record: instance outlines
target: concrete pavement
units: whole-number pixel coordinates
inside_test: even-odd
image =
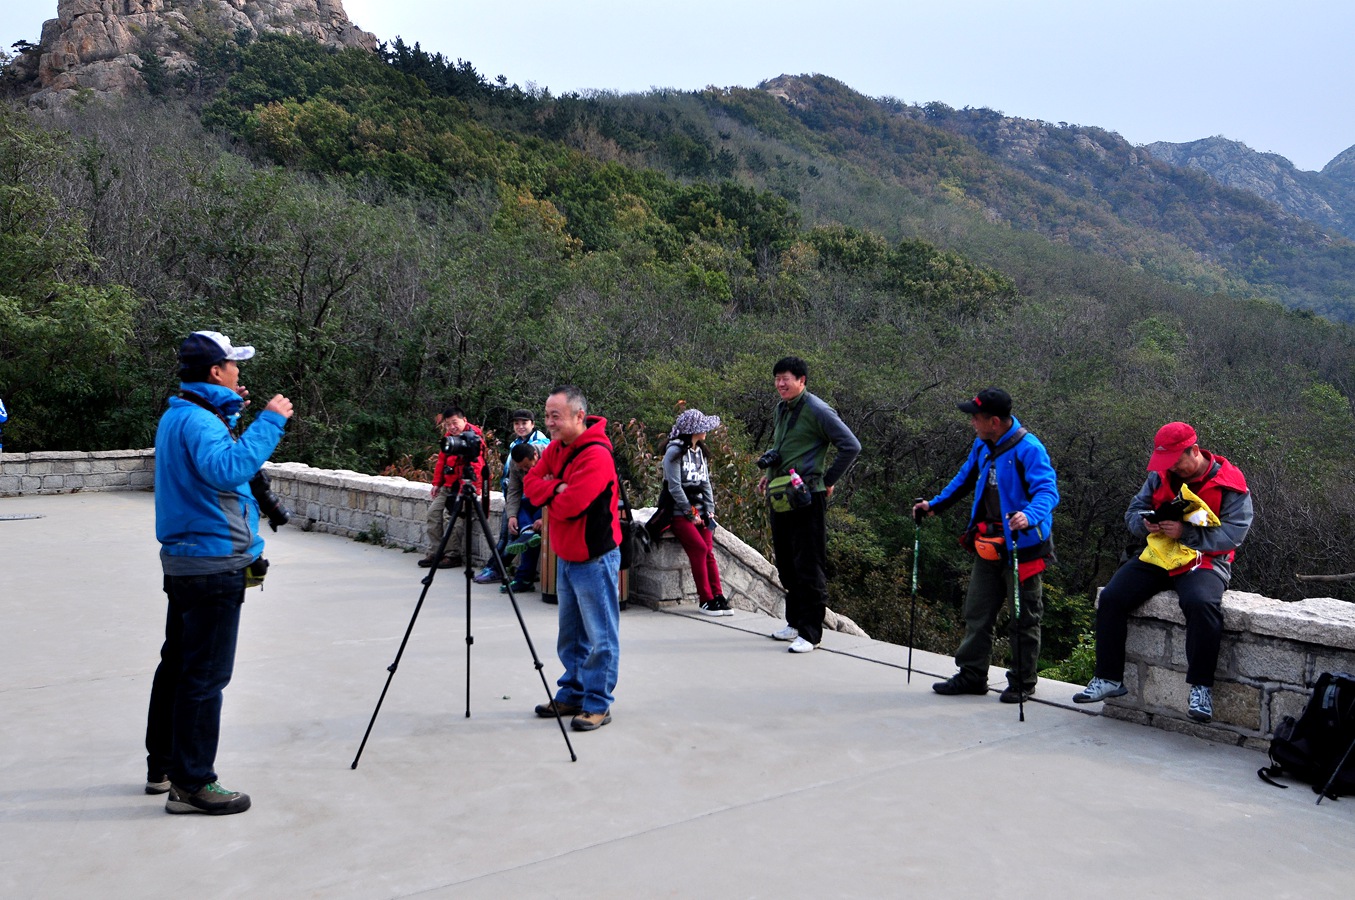
[[[7,897],[799,897],[1128,896],[1346,897],[1350,891],[1348,852],[1355,798],[1317,805],[1306,786],[1280,792],[1256,779],[1257,753],[1098,717],[1065,703],[1076,687],[1042,681],[1038,696],[1066,704],[1028,703],[1023,724],[1015,708],[988,697],[941,698],[929,684],[954,670],[948,658],[917,652],[912,685],[905,684],[905,648],[834,634],[814,653],[795,656],[765,636],[783,623],[746,612],[727,619],[633,608],[622,615],[622,662],[613,724],[591,734],[570,733],[579,761],[571,762],[557,726],[530,713],[546,697],[512,608],[493,586],[474,586],[470,718],[466,717],[465,581],[458,570],[439,572],[357,770],[349,768],[421,589],[415,555],[293,529],[266,536],[272,568],[264,589],[247,593],[235,678],[227,690],[218,770],[225,786],[251,793],[255,808],[231,817],[167,816],[163,798],[143,795],[145,707],[165,616],[149,493],[0,498],[0,895]],[[519,605],[551,686],[561,670],[554,654],[555,610],[529,593]]]

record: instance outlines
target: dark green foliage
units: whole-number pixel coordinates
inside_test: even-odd
[[[1170,418],[1194,421],[1206,445],[1241,464],[1255,488],[1258,523],[1237,563],[1235,587],[1296,598],[1292,572],[1355,570],[1355,497],[1348,482],[1355,346],[1350,328],[1257,298],[1244,277],[1295,287],[1288,299],[1320,308],[1351,271],[1343,243],[1322,249],[1267,211],[1188,179],[1175,207],[1163,202],[1174,174],[1152,169],[1143,183],[1112,167],[1061,186],[1040,167],[1087,171],[1085,139],[1122,150],[1103,132],[1048,127],[1038,164],[997,166],[1010,124],[996,113],[869,100],[825,78],[781,85],[794,104],[761,90],[560,97],[489,82],[471,65],[396,43],[377,56],[273,36],[204,38],[195,79],[170,85],[156,104],[70,109],[41,124],[10,108],[0,111],[0,388],[16,417],[5,432],[12,449],[146,447],[174,378],[173,349],[188,331],[211,327],[260,348],[243,375],[257,402],[282,391],[298,404],[281,457],[372,472],[430,455],[430,413],[452,401],[501,436],[513,407],[540,408],[551,385],[574,381],[610,422],[638,501],[657,498],[657,461],[670,421],[682,404],[723,416],[727,428],[710,437],[722,524],[765,552],[769,541],[752,460],[771,442],[771,361],[794,352],[810,362],[810,389],[832,402],[866,447],[831,507],[832,605],[878,636],[905,639],[912,558],[911,498],[933,495],[955,471],[974,435],[954,404],[988,383],[1009,388],[1021,419],[1050,447],[1064,497],[1055,515],[1059,563],[1046,574],[1046,662],[1067,658],[1090,623],[1092,595],[1127,551],[1122,510],[1140,483],[1153,431]],[[956,544],[963,508],[924,524],[918,603],[919,645],[953,650],[970,560]],[[197,108],[216,137],[194,129]],[[1307,284],[1295,271],[1320,262]],[[1232,264],[1244,252],[1255,275]]]

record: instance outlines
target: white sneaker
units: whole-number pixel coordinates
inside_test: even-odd
[[[1109,698],[1125,696],[1128,692],[1121,682],[1098,677],[1094,677],[1083,691],[1076,694],[1072,698],[1075,703],[1084,703],[1099,702]]]
[[[780,641],[793,641],[797,639],[799,634],[797,629],[789,625],[771,634],[771,638]]]
[[[802,638],[797,636],[790,645],[789,652],[796,653],[806,653],[815,650],[817,645],[813,644]]]

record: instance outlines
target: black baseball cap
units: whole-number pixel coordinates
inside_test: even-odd
[[[988,387],[980,391],[971,399],[957,404],[957,408],[961,411],[972,415],[981,413],[985,415],[996,416],[1004,418],[1011,414],[1012,402],[1010,395],[1005,391],[996,387]]]

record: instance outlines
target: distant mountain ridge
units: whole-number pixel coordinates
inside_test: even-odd
[[[1256,151],[1240,142],[1216,136],[1186,143],[1157,142],[1145,145],[1144,149],[1158,159],[1173,165],[1202,171],[1221,184],[1247,191],[1276,204],[1285,210],[1349,237],[1355,238],[1355,147],[1348,149],[1328,163],[1321,172],[1301,171],[1282,155]]]
[[[1270,296],[1349,321],[1355,316],[1347,298],[1355,294],[1355,245],[1336,227],[1310,218],[1321,212],[1328,222],[1355,222],[1340,185],[1342,172],[1355,172],[1355,154],[1332,161],[1333,177],[1299,172],[1279,157],[1267,161],[1280,173],[1289,174],[1300,187],[1313,180],[1297,176],[1326,177],[1324,194],[1310,188],[1306,210],[1295,211],[1258,193],[1259,186],[1273,183],[1257,176],[1248,188],[1227,186],[1202,166],[1171,163],[1105,129],[1009,117],[992,109],[955,109],[939,102],[917,105],[863,95],[824,75],[782,76],[758,86],[815,136],[818,151],[852,162],[915,196],[970,208],[995,224],[1036,232],[1064,245],[1118,259],[1134,267],[1199,290]],[[999,264],[974,234],[949,244],[992,265]],[[840,205],[832,213],[854,215],[856,211]],[[876,228],[878,222],[847,222]]]

